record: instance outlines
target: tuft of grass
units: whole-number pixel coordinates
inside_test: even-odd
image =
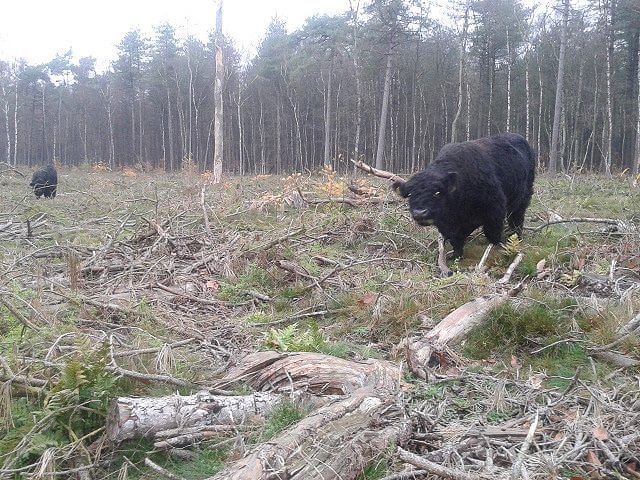
[[[308,414],[308,410],[304,408],[300,405],[294,402],[286,401],[280,404],[273,410],[264,426],[260,435],[260,441],[265,442],[273,438],[278,434],[290,426],[298,422]]]
[[[540,355],[529,359],[534,370],[545,370],[550,379],[546,382],[548,386],[563,389],[567,387],[575,374],[578,367],[583,366],[588,364],[587,354],[581,345],[573,344],[551,348],[546,350]],[[585,370],[584,374],[588,375],[591,373]]]
[[[226,451],[219,449],[206,449],[202,448],[194,451],[195,457],[188,461],[180,461],[174,460],[169,457],[158,462],[162,466],[175,475],[186,480],[202,480],[214,475],[223,469],[227,455]]]
[[[518,308],[509,303],[502,305],[491,312],[483,324],[472,331],[465,346],[465,354],[476,359],[486,358],[494,354],[501,356],[519,354],[527,347],[532,345],[532,340],[536,339],[536,345],[543,345],[552,343],[569,330],[575,305],[574,300],[566,299],[547,298],[544,302],[534,302]]]
[[[367,466],[361,474],[357,477],[357,480],[378,480],[384,478],[388,473],[388,461],[385,459],[378,459],[380,460],[375,460]]]

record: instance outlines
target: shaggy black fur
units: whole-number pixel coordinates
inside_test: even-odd
[[[54,198],[56,195],[58,181],[57,176],[57,171],[53,165],[47,165],[47,166],[35,172],[34,171],[30,185],[34,190],[36,197],[39,198],[43,195],[47,198]]]
[[[453,246],[454,258],[462,257],[464,241],[477,228],[482,226],[485,235],[492,244],[499,244],[502,240],[503,226],[505,217],[510,228],[521,238],[525,213],[532,195],[535,172],[535,156],[533,150],[524,138],[517,134],[505,133],[472,141],[445,145],[432,163],[423,171],[414,175],[406,183],[396,182],[393,187],[401,196],[408,198],[411,215],[417,223],[424,226],[435,225],[439,231]]]

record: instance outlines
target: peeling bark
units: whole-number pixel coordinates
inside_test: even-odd
[[[372,460],[386,451],[390,445],[404,443],[411,431],[411,424],[403,409],[393,396],[376,388],[360,388],[347,398],[326,405],[274,439],[260,446],[250,454],[208,480],[232,479],[236,480],[299,479],[339,479],[348,480],[357,478]]]
[[[412,373],[422,379],[427,380],[429,369],[441,365],[441,356],[446,348],[454,346],[464,340],[470,331],[475,327],[480,324],[489,312],[507,301],[509,297],[514,296],[521,290],[519,285],[506,293],[498,293],[479,297],[459,307],[448,315],[435,327],[422,337],[411,337],[406,340],[406,349],[407,363]]]
[[[399,367],[389,362],[380,360],[370,360],[359,362],[352,361],[317,353],[302,352],[298,353],[285,353],[270,351],[264,351],[249,355],[222,380],[224,386],[241,380],[257,390],[267,390],[278,393],[297,391],[303,391],[317,395],[348,395],[364,386],[392,391],[401,386],[401,371]]]
[[[282,396],[271,393],[259,393],[243,396],[218,396],[205,391],[189,396],[174,395],[156,398],[120,397],[113,401],[108,414],[106,437],[110,442],[117,443],[126,440],[145,437],[152,438],[156,433],[170,429],[220,425],[237,425],[254,422],[264,417],[281,401]]]

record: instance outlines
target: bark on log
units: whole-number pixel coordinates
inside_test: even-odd
[[[205,391],[189,396],[174,395],[155,398],[120,397],[112,402],[108,413],[106,439],[114,443],[135,438],[152,437],[159,432],[171,429],[219,425],[237,425],[259,421],[273,409],[281,400],[283,396],[272,393],[259,393],[243,396],[217,396]]]
[[[393,444],[403,444],[410,434],[411,424],[403,409],[391,394],[375,388],[367,387],[353,392],[349,397],[333,402],[318,410],[276,438],[260,446],[253,452],[210,479],[251,480],[286,479],[325,480],[338,478],[348,480],[357,478],[371,461],[384,452]]]
[[[263,351],[249,355],[224,378],[221,385],[228,385],[242,380],[258,391],[268,390],[275,393],[304,392],[320,395],[348,395],[360,388],[367,386],[379,390],[394,391],[404,385],[400,368],[392,363],[380,360],[370,360],[357,362],[317,353],[302,352],[296,353],[286,353],[271,351]]]
[[[411,337],[406,340],[406,349],[407,361],[409,368],[413,374],[424,380],[428,380],[428,369],[440,366],[440,355],[445,349],[462,341],[475,326],[479,325],[488,313],[493,309],[506,302],[509,298],[519,292],[519,286],[506,293],[498,293],[479,297],[459,307],[448,315],[437,325],[425,335],[420,337]]]

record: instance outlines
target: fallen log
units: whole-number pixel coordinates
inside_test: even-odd
[[[441,358],[447,348],[454,346],[464,340],[470,331],[475,327],[480,324],[489,312],[504,303],[511,297],[517,295],[523,286],[519,285],[504,293],[496,293],[479,297],[459,307],[449,314],[437,325],[423,336],[417,337],[410,337],[406,340],[405,347],[408,367],[413,374],[424,380],[428,379],[429,369],[442,365]]]
[[[271,351],[263,351],[250,354],[224,378],[218,388],[242,381],[258,391],[268,390],[275,393],[287,393],[300,391],[318,395],[348,395],[360,388],[367,386],[372,388],[393,391],[404,385],[402,381],[401,369],[393,363],[381,360],[351,361],[323,354],[306,352],[287,353]]]
[[[349,397],[331,403],[321,408],[275,438],[260,446],[246,457],[229,466],[209,480],[258,480],[295,478],[313,480],[323,480],[331,478],[350,480],[357,478],[372,460],[384,453],[392,445],[403,445],[411,431],[411,422],[391,392],[368,387],[354,391]]]
[[[283,399],[281,395],[270,393],[258,393],[242,396],[220,396],[204,391],[188,396],[175,395],[153,398],[120,397],[114,400],[110,406],[107,420],[106,439],[114,444],[134,438],[153,438],[156,433],[172,429],[220,425],[238,425],[254,422],[263,418]]]

